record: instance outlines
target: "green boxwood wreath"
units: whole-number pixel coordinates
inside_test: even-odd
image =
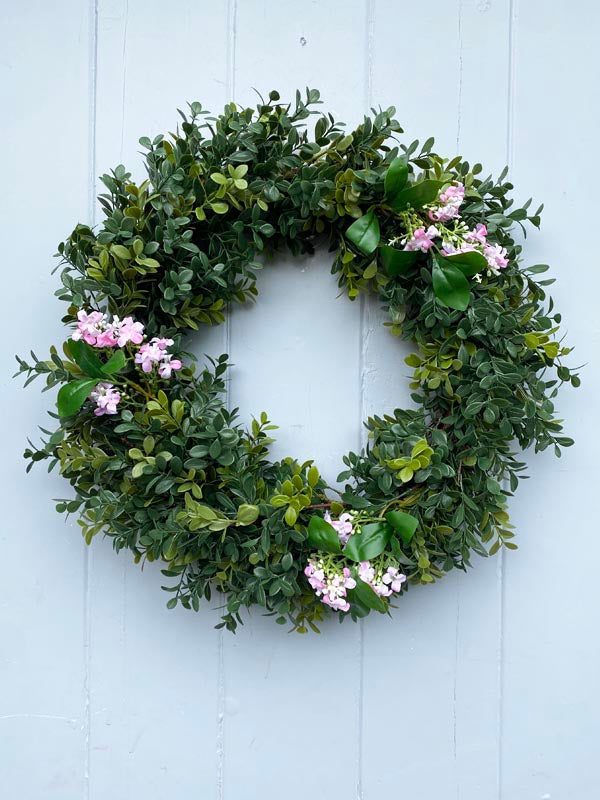
[[[70,481],[76,497],[58,502],[57,511],[77,514],[87,544],[100,532],[111,538],[115,550],[130,549],[136,562],[161,560],[171,584],[168,605],[197,609],[215,588],[224,595],[221,625],[235,630],[242,608],[255,605],[301,632],[314,629],[330,610],[313,586],[338,576],[339,619],[364,617],[372,609],[387,613],[393,598],[411,585],[435,582],[452,568],[466,569],[472,553],[484,556],[515,546],[505,505],[525,469],[516,452],[533,444],[536,451],[571,445],[554,413],[553,399],[564,381],[578,386],[579,377],[560,361],[569,351],[556,337],[560,318],[544,288],[552,281],[533,278],[547,266],[521,266],[521,248],[511,232],[529,222],[538,228],[540,210],[513,206],[506,169],[497,180],[481,177],[481,165],[436,155],[433,140],[396,145],[401,129],[391,108],[374,112],[349,134],[328,114],[317,114],[318,91],[308,90],[288,105],[274,91],[253,110],[230,104],[215,118],[193,102],[175,134],[141,139],[148,178],[138,186],[122,165],[101,178],[107,191],[99,198],[105,217],[97,232],[81,223],[58,249],[64,266],[57,296],[69,304],[63,322],[71,327],[91,312],[107,313],[109,331],[128,317],[143,324],[146,346],[155,336],[173,340],[171,377],[140,368],[141,337],[106,347],[70,337],[61,354],[53,347],[49,360],[17,361],[28,381],[45,374],[48,388],[59,384],[57,428],[24,454],[31,463],[46,459]],[[298,255],[323,245],[333,253],[331,271],[351,300],[374,291],[387,312],[390,333],[414,343],[417,351],[405,360],[415,371],[411,385],[415,408],[368,419],[369,445],[344,457],[346,487],[336,500],[311,462],[267,460],[272,426],[264,412],[245,431],[225,404],[227,355],[196,373],[192,356],[184,350],[188,333],[222,322],[228,305],[255,300],[257,257],[287,249]],[[89,394],[102,379],[112,384],[120,402],[99,415]],[[311,364],[322,371],[318,353],[312,353]],[[305,125],[315,114],[313,139]]]

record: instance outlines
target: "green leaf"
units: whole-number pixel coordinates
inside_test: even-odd
[[[386,514],[386,519],[404,544],[409,544],[418,526],[418,520],[413,516],[407,513],[400,511],[391,511]]]
[[[362,525],[361,530],[351,535],[344,549],[344,554],[350,559],[357,562],[370,560],[381,554],[387,546],[391,537],[391,528],[385,522],[376,522]]]
[[[406,209],[409,206],[415,209],[418,209],[436,200],[440,190],[443,186],[443,182],[429,179],[415,183],[407,187],[398,193],[391,205],[394,210],[399,211]]]
[[[93,377],[101,378],[103,375],[103,365],[96,351],[90,345],[83,341],[69,340],[67,343],[67,348],[72,358],[84,373]]]
[[[111,247],[111,251],[114,255],[120,259],[125,260],[131,260],[132,256],[130,252],[127,247],[117,244],[113,244]]]
[[[380,248],[380,258],[385,269],[389,275],[402,275],[406,273],[410,267],[418,260],[419,252],[415,251],[408,251],[400,250],[388,245],[382,245]]]
[[[465,276],[472,276],[480,272],[489,266],[487,260],[480,252],[474,251],[468,251],[461,253],[457,253],[447,256],[438,256],[437,258],[442,258],[447,262],[458,267]]]
[[[377,272],[377,262],[374,260],[367,266],[363,273],[363,278],[366,280],[370,280],[376,276]]]
[[[58,392],[57,401],[58,414],[62,417],[69,416],[77,412],[83,404],[91,391],[99,382],[95,379],[85,379],[83,380],[71,381],[63,386]]]
[[[407,181],[409,172],[405,156],[394,158],[385,174],[384,185],[385,195],[386,199],[393,201],[405,186]]]
[[[119,349],[114,352],[108,360],[102,367],[102,372],[106,375],[112,375],[123,369],[126,363],[126,357],[124,351]]]
[[[334,528],[321,517],[317,515],[313,515],[310,520],[308,526],[308,541],[310,545],[316,549],[334,553],[341,553],[341,546],[338,535]]]
[[[380,237],[380,232],[379,223],[373,211],[372,210],[355,221],[346,231],[346,238],[351,242],[362,252],[366,255],[370,255],[376,250]]]
[[[288,507],[285,513],[284,518],[288,526],[292,527],[295,523],[297,519],[298,515],[298,511],[292,505],[288,505]]]
[[[259,515],[259,509],[257,506],[249,504],[243,504],[238,507],[237,514],[237,521],[239,525],[246,526],[255,522]]]
[[[463,311],[468,307],[470,299],[470,287],[467,279],[460,269],[446,258],[435,254],[432,274],[433,280],[433,286],[436,297],[445,305],[451,308]]]
[[[213,202],[209,204],[213,211],[218,214],[222,215],[227,213],[229,209],[228,204],[223,202]]]
[[[350,603],[354,602],[364,606],[370,609],[376,610],[382,613],[386,613],[386,605],[369,584],[356,577],[356,587],[347,591],[347,596]]]

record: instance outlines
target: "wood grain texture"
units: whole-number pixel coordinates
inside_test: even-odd
[[[1,467],[6,506],[0,533],[0,795],[25,800],[157,800],[192,797],[238,800],[321,797],[487,800],[588,800],[600,794],[594,759],[600,734],[598,606],[600,594],[593,570],[600,556],[593,501],[597,470],[600,325],[595,307],[600,281],[588,222],[580,223],[582,209],[596,206],[593,153],[596,144],[599,11],[593,0],[460,0],[422,5],[379,0],[316,0],[309,2],[159,0],[63,0],[8,2],[2,5],[1,105],[4,185],[0,218],[7,232],[6,272],[11,301],[2,319],[10,347],[3,357],[2,408],[11,415]],[[525,242],[528,263],[550,262],[559,282],[552,288],[579,362],[587,362],[582,389],[563,392],[559,405],[578,444],[560,460],[528,454],[531,479],[510,503],[521,550],[504,559],[477,560],[468,575],[451,575],[438,585],[409,592],[392,619],[374,618],[359,626],[329,622],[320,637],[294,636],[254,612],[236,636],[214,630],[220,598],[201,614],[165,610],[159,569],[140,570],[100,540],[85,550],[75,524],[62,522],[50,503],[66,491],[58,477],[19,469],[24,435],[49,405],[49,397],[9,381],[18,317],[29,306],[33,317],[26,344],[43,353],[51,337],[60,342],[59,305],[50,299],[57,280],[49,275],[56,243],[77,221],[98,222],[98,175],[121,162],[142,179],[138,138],[174,129],[177,109],[196,99],[215,112],[231,99],[246,105],[274,87],[284,96],[307,85],[321,90],[326,109],[353,126],[370,106],[395,105],[408,140],[435,135],[440,153],[466,155],[495,173],[508,163],[520,200],[532,194],[546,201],[542,230]],[[376,300],[351,303],[339,294],[324,251],[306,259],[275,258],[261,272],[257,304],[232,310],[226,325],[200,332],[192,346],[199,358],[228,352],[233,362],[227,400],[245,422],[265,409],[280,428],[272,455],[313,458],[330,481],[335,481],[343,453],[364,443],[363,418],[410,404],[405,356],[411,348],[388,335]],[[586,229],[585,236],[565,237],[565,223]]]

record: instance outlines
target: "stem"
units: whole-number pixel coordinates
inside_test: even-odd
[[[145,389],[138,384],[125,377],[124,376],[123,380],[132,387],[144,395],[150,400],[156,399],[152,395],[148,393]]]

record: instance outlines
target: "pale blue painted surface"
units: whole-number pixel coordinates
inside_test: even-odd
[[[372,0],[195,2],[191,0],[1,1],[0,89],[3,184],[1,203],[5,295],[2,378],[4,503],[0,540],[0,797],[22,800],[160,800],[167,797],[236,800],[323,797],[489,800],[588,800],[600,795],[595,759],[600,734],[598,541],[596,515],[600,325],[596,307],[600,281],[593,240],[597,189],[593,154],[596,147],[599,10],[593,0],[460,0],[425,4]],[[532,194],[546,202],[543,229],[526,243],[530,263],[550,261],[558,281],[553,290],[580,362],[588,362],[581,391],[564,393],[559,403],[578,445],[560,460],[530,456],[531,479],[511,504],[521,550],[406,597],[393,620],[371,619],[361,627],[332,625],[319,638],[288,636],[270,621],[254,615],[236,637],[213,631],[214,615],[165,611],[158,570],[140,571],[99,540],[87,551],[74,524],[63,524],[50,502],[65,491],[61,481],[38,470],[26,478],[20,457],[25,437],[43,417],[50,398],[10,381],[12,351],[32,346],[39,352],[61,337],[51,254],[75,221],[95,222],[96,176],[121,161],[139,175],[138,138],[174,127],[175,108],[194,98],[216,111],[229,99],[254,103],[251,87],[287,93],[306,84],[320,88],[327,107],[353,125],[370,105],[394,105],[410,139],[436,134],[441,151],[465,153],[496,171],[508,162],[521,200]],[[284,258],[261,277],[258,306],[234,311],[229,324],[195,343],[198,353],[229,350],[235,363],[230,398],[247,415],[265,409],[280,426],[277,452],[313,457],[333,479],[342,453],[361,442],[361,417],[409,403],[402,347],[384,332],[376,303],[354,306],[337,295],[325,252],[301,262]],[[260,355],[276,346],[281,359],[319,350],[323,367],[304,371],[300,385],[263,366]],[[33,319],[21,345],[16,334],[23,310]],[[317,306],[320,314],[308,329],[302,319]]]

